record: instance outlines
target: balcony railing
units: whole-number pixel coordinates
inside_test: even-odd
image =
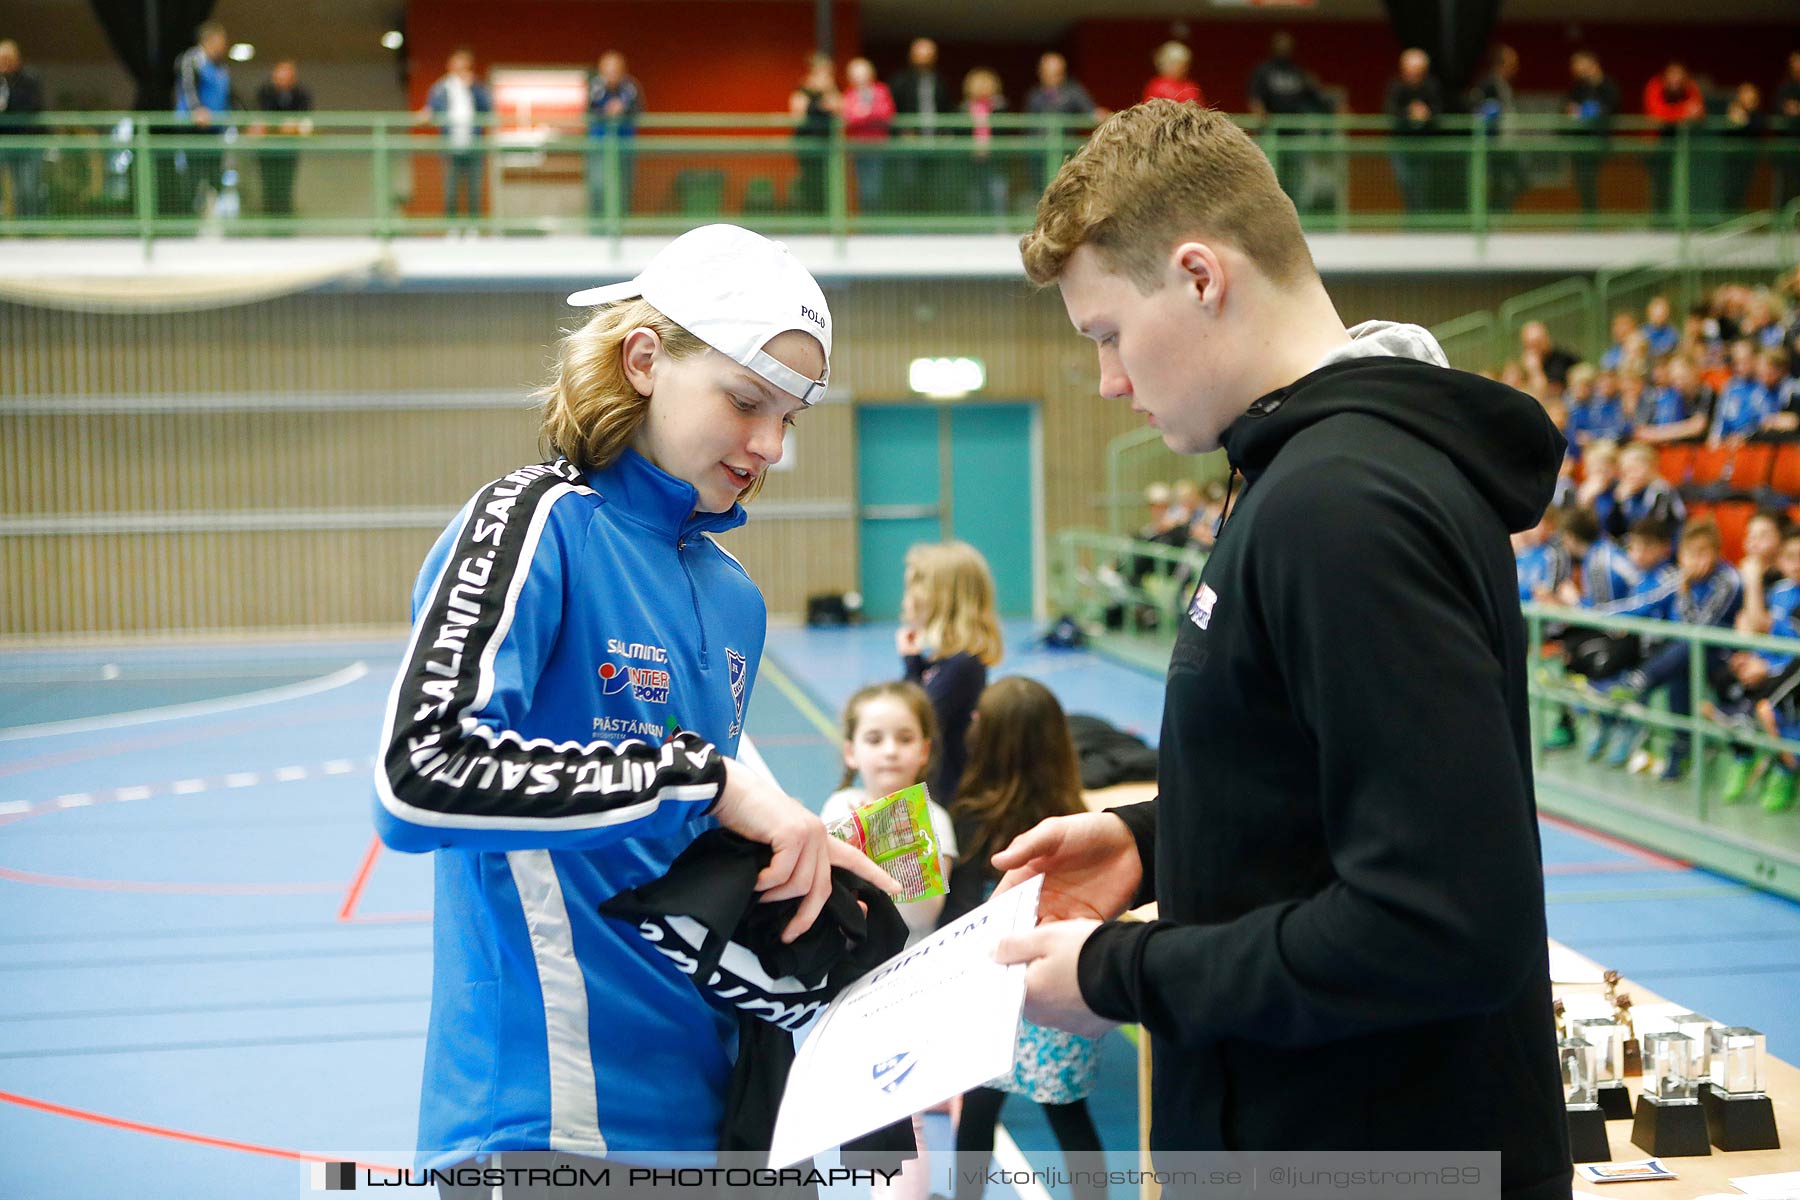
[[[171,113],[51,113],[0,122],[0,206],[5,234],[140,237],[310,235],[400,236],[461,230],[495,234],[657,235],[721,217],[771,232],[826,234],[1019,232],[1029,227],[1038,194],[1058,165],[1081,145],[1091,123],[1070,118],[1001,114],[980,138],[965,115],[898,119],[889,138],[867,141],[847,136],[840,123],[821,136],[797,136],[790,117],[758,114],[651,114],[630,129],[575,121],[521,125],[492,119],[462,144],[406,113],[313,113],[297,126],[294,114],[232,113],[204,130]],[[1446,117],[1431,135],[1397,136],[1380,115],[1237,119],[1259,140],[1310,230],[1431,230],[1483,234],[1503,230],[1698,229],[1800,192],[1800,137],[1745,139],[1717,121],[1664,131],[1640,118],[1618,118],[1604,134],[1583,131],[1561,116],[1520,114],[1495,131],[1472,117]]]

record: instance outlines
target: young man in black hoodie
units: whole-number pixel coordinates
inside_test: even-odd
[[[1512,1200],[1567,1199],[1571,1176],[1548,975],[1544,897],[1526,712],[1526,645],[1508,533],[1535,525],[1551,496],[1564,442],[1535,401],[1504,386],[1450,369],[1424,330],[1373,322],[1347,332],[1315,270],[1291,205],[1253,143],[1217,112],[1155,101],[1109,119],[1047,189],[1021,252],[1030,278],[1059,287],[1073,324],[1098,346],[1101,393],[1141,411],[1178,453],[1226,448],[1239,490],[1181,629],[1168,675],[1156,802],[1044,822],[993,859],[1011,882],[1045,874],[1040,927],[1001,946],[1002,961],[1029,962],[1026,1016],[1090,1036],[1116,1022],[1138,1022],[1153,1039],[1152,1150],[1499,1150],[1503,1194]],[[1111,919],[1153,898],[1161,919],[1128,925]]]

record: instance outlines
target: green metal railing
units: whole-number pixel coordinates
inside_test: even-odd
[[[1708,658],[1739,650],[1800,655],[1800,642],[1653,620],[1599,615],[1587,610],[1526,603],[1522,607],[1529,635],[1528,701],[1533,732],[1533,765],[1539,807],[1547,813],[1569,817],[1637,844],[1800,899],[1800,804],[1783,812],[1764,811],[1754,800],[1727,804],[1721,794],[1726,756],[1740,751],[1800,757],[1800,741],[1769,736],[1757,728],[1724,723],[1705,715],[1700,702],[1709,696]],[[1074,529],[1056,537],[1049,592],[1055,611],[1076,616],[1101,652],[1157,673],[1165,669],[1188,592],[1205,564],[1203,552]],[[1597,693],[1565,670],[1550,638],[1563,626],[1641,635],[1662,644],[1687,643],[1689,693],[1695,700],[1689,715],[1671,713],[1658,693],[1641,702]],[[1587,760],[1579,745],[1551,751],[1545,738],[1564,709],[1587,721],[1603,716],[1649,730],[1652,743],[1682,735],[1689,739],[1688,774],[1678,782],[1659,782]],[[1130,566],[1141,558],[1157,564],[1137,585],[1127,581]],[[1109,610],[1124,620],[1107,621]]]
[[[1069,530],[1056,535],[1048,590],[1056,611],[1073,615],[1089,629],[1105,628],[1109,610],[1116,610],[1127,627],[1144,632],[1166,632],[1174,630],[1187,599],[1182,583],[1192,584],[1204,567],[1206,555],[1195,547],[1173,548],[1157,543],[1081,530]]]
[[[0,121],[0,182],[7,233],[141,237],[292,233],[391,236],[469,228],[494,233],[656,234],[725,215],[773,231],[827,233],[1019,231],[1029,226],[1038,193],[1065,157],[1081,145],[1090,121],[1001,113],[981,138],[964,115],[899,119],[885,141],[852,140],[839,123],[821,137],[797,137],[790,117],[768,114],[649,114],[630,131],[572,120],[519,126],[489,119],[481,135],[462,147],[412,113],[313,113],[297,126],[293,114],[234,113],[205,131],[169,113],[58,113]],[[1658,228],[1692,232],[1767,202],[1779,147],[1725,136],[1716,125],[1686,126],[1667,138],[1642,119],[1618,118],[1607,137],[1575,134],[1563,117],[1520,115],[1492,134],[1474,117],[1445,118],[1435,136],[1396,136],[1383,116],[1235,118],[1257,137],[1311,230],[1402,229],[1488,233],[1512,229]],[[1590,166],[1600,183],[1587,208],[1575,181]],[[473,203],[449,206],[446,185],[452,175]]]
[[[1753,803],[1725,804],[1720,795],[1722,754],[1742,749],[1800,757],[1800,741],[1771,737],[1759,729],[1718,722],[1703,713],[1701,702],[1709,696],[1708,660],[1739,649],[1788,656],[1800,654],[1797,641],[1637,618],[1600,616],[1588,610],[1525,603],[1533,667],[1529,683],[1534,733],[1534,765],[1541,806],[1548,811],[1574,817],[1640,844],[1800,898],[1800,807],[1769,813]],[[1558,659],[1545,655],[1547,631],[1563,624],[1689,645],[1687,668],[1692,712],[1682,716],[1654,703],[1612,698],[1592,691],[1579,678],[1562,674]],[[1642,784],[1625,773],[1585,762],[1577,750],[1549,751],[1545,738],[1559,708],[1608,716],[1641,726],[1666,739],[1680,734],[1689,739],[1689,769],[1684,781]]]
[[[1432,328],[1453,366],[1468,370],[1493,370],[1516,353],[1519,329],[1533,321],[1544,322],[1556,343],[1578,351],[1585,358],[1597,361],[1607,344],[1611,314],[1625,308],[1639,315],[1652,295],[1667,295],[1677,319],[1710,288],[1751,275],[1790,267],[1800,260],[1800,199],[1779,210],[1741,214],[1685,236],[1676,253],[1650,262],[1639,261],[1603,269],[1592,276],[1572,276],[1511,298],[1494,311],[1477,310]]]

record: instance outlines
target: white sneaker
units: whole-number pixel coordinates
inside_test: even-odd
[[[1659,768],[1657,758],[1647,749],[1640,749],[1632,754],[1627,764],[1627,771],[1633,774],[1643,774]]]

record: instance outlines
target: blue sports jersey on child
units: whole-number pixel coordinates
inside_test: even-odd
[[[419,1130],[420,1165],[444,1167],[490,1151],[546,1149],[627,1159],[657,1151],[715,1152],[735,1055],[737,1015],[712,1005],[681,969],[631,926],[599,915],[602,900],[660,877],[696,836],[717,824],[710,812],[725,779],[721,754],[734,754],[765,637],[764,598],[739,564],[707,535],[741,525],[745,512],[696,513],[697,491],[628,450],[612,466],[585,476],[565,461],[523,468],[479,491],[428,553],[414,592],[415,633],[390,698],[376,782],[375,824],[387,845],[406,851],[435,851],[434,979]]]
[[[1773,393],[1752,378],[1733,378],[1720,393],[1714,423],[1715,437],[1726,438],[1754,433],[1760,428],[1763,418],[1778,411]]]

